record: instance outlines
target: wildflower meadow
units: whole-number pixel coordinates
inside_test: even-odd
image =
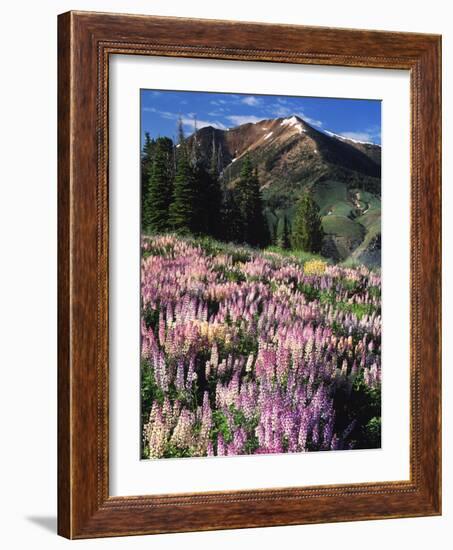
[[[143,237],[141,271],[141,354],[142,458],[221,456],[373,448],[380,447],[381,337],[381,286],[380,271],[361,266],[353,268],[330,264],[318,258],[308,259],[304,256],[223,243],[210,238],[163,234]]]

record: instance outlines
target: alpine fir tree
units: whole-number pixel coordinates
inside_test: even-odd
[[[189,156],[189,163],[192,171],[194,196],[192,218],[192,222],[190,228],[192,233],[200,235],[206,235],[210,234],[209,219],[210,221],[210,209],[209,198],[211,182],[211,178],[209,173],[201,156],[200,146],[197,131],[196,120],[194,117],[194,130],[190,142],[190,146],[186,146]]]
[[[150,136],[149,132],[146,132],[144,142],[142,148],[141,160],[142,170],[144,171],[148,170],[149,171],[152,166],[152,163],[154,154],[155,142]]]
[[[278,246],[283,249],[289,249],[291,246],[290,229],[288,221],[286,214],[283,214],[283,218],[281,220],[278,234],[277,243]]]
[[[240,243],[243,242],[243,221],[240,208],[234,192],[230,189],[226,188],[223,197],[221,216],[221,226],[219,229],[219,239],[228,242]]]
[[[219,166],[219,154],[217,150],[215,140],[215,136],[213,131],[212,142],[212,146],[210,164],[208,175],[209,176],[207,188],[206,205],[208,214],[207,217],[207,230],[208,234],[216,238],[220,238],[221,230],[222,191],[220,181],[220,174],[221,166]],[[221,146],[217,149],[221,151]]]
[[[155,153],[148,185],[144,190],[143,207],[143,214],[142,225],[145,231],[156,233],[164,232],[168,227],[169,208],[172,196],[172,154],[173,144],[171,140],[167,138],[158,138],[156,141]]]
[[[239,206],[242,218],[243,232],[243,241],[253,246],[263,246],[267,244],[268,234],[266,223],[263,213],[263,207],[260,188],[257,173],[253,166],[249,156],[247,155],[244,160],[241,171],[239,181],[237,185],[238,199]]]
[[[193,178],[194,193],[193,214],[193,221],[191,227],[193,233],[197,234],[206,235],[211,234],[210,227],[211,212],[210,211],[210,196],[211,178],[201,159],[197,158],[196,163],[190,162]]]
[[[170,229],[183,234],[189,233],[193,231],[196,194],[196,184],[192,168],[183,146],[181,146],[178,155],[176,173],[172,201],[169,210],[169,225]]]
[[[155,140],[151,139],[150,134],[146,132],[141,154],[141,184],[142,200],[144,200],[147,190],[151,174],[156,144]]]
[[[315,202],[306,191],[300,198],[297,203],[295,216],[293,221],[292,240],[293,248],[309,252],[316,253],[320,252],[322,245],[324,234],[322,227],[321,219],[319,213],[319,208]]]

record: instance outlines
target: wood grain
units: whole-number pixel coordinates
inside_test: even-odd
[[[58,533],[68,538],[75,538],[218,529],[432,515],[441,514],[440,315],[441,226],[440,37],[431,35],[157,17],[74,12],[59,15],[58,192],[59,269],[58,280],[59,303],[58,392],[59,405],[58,438]],[[152,496],[109,497],[108,482],[108,61],[110,54],[187,57],[401,69],[411,71],[411,426],[410,481]]]

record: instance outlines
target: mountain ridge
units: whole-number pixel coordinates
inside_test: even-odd
[[[272,234],[276,239],[283,217],[292,219],[296,200],[304,190],[311,193],[320,208],[325,234],[323,253],[337,261],[350,260],[376,266],[380,264],[380,210],[381,146],[318,130],[297,115],[247,123],[224,130],[208,126],[195,131],[187,140],[190,146],[197,149],[199,155],[207,164],[211,160],[213,148],[216,152],[218,169],[225,187],[234,187],[237,183],[245,155],[250,156],[258,172],[267,220]]]

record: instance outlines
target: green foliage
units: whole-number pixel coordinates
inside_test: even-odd
[[[291,248],[291,235],[290,226],[286,214],[283,214],[282,218],[280,218],[277,227],[277,246],[282,249],[286,250]]]
[[[336,302],[336,308],[347,312],[351,313],[360,319],[364,316],[372,314],[376,308],[371,304],[352,303],[344,302]]]
[[[321,260],[327,263],[333,263],[328,259],[319,254],[310,253],[302,250],[284,249],[277,246],[270,246],[266,248],[266,252],[267,251],[291,258],[299,263],[303,266],[307,261],[316,260]]]
[[[145,324],[148,329],[150,328],[154,329],[157,325],[159,318],[159,312],[157,309],[153,309],[149,307],[142,312],[142,317],[144,320]]]
[[[151,174],[152,167],[156,145],[155,140],[151,139],[150,135],[148,132],[145,134],[145,138],[141,153],[141,186],[142,198],[145,193]]]
[[[228,270],[226,269],[224,272],[225,280],[229,282],[241,283],[246,281],[246,277],[245,276],[241,271],[236,269]]]
[[[369,286],[368,289],[369,295],[375,298],[381,298],[381,288],[378,286]]]
[[[177,163],[177,169],[174,186],[173,197],[169,210],[169,225],[171,229],[181,234],[185,234],[190,233],[194,223],[194,215],[196,195],[196,183],[193,172],[186,154],[180,153]]]
[[[274,157],[268,156],[265,161],[265,170],[268,172],[272,171],[276,163],[276,159]]]
[[[148,232],[159,233],[165,231],[168,227],[168,220],[169,208],[172,196],[172,183],[171,162],[173,151],[173,142],[167,138],[158,138],[156,142],[154,158],[150,177],[148,185],[144,191],[142,218],[142,225]]]
[[[158,396],[157,387],[155,381],[153,372],[147,361],[142,360],[140,367],[141,368],[140,373],[141,381],[140,385],[141,401],[141,432],[143,433],[144,426],[148,421],[153,401],[159,398],[163,399],[163,396]],[[149,457],[149,449],[146,448],[143,438],[141,438],[141,456],[145,458]]]
[[[205,199],[204,203],[207,214],[206,225],[206,234],[219,238],[222,236],[222,191],[220,181],[220,173],[223,168],[222,150],[221,145],[216,149],[215,136],[213,132],[212,141],[212,148],[210,161],[209,165]]]
[[[243,221],[239,205],[234,192],[230,189],[226,189],[223,199],[221,219],[222,219],[222,228],[220,231],[221,238],[228,242],[238,243],[242,241],[243,231]]]
[[[191,457],[192,453],[190,449],[188,448],[181,448],[174,445],[170,443],[168,443],[165,448],[163,455],[163,458],[184,458]]]
[[[195,193],[193,223],[191,229],[194,234],[203,235],[210,235],[216,237],[220,235],[221,203],[222,199],[219,181],[215,173],[209,172],[199,158],[192,167],[195,186]]]
[[[257,173],[253,166],[249,156],[247,155],[243,162],[239,182],[237,185],[238,204],[242,219],[242,231],[243,241],[253,246],[264,246],[268,241],[267,224],[264,217],[262,200],[259,182]]]
[[[178,145],[173,149],[173,153],[168,163],[173,175],[172,185],[173,191],[168,209],[166,222],[157,228],[156,232],[163,232],[170,229],[180,234],[207,235],[218,236],[220,221],[221,199],[221,192],[218,174],[213,172],[207,167],[200,154],[199,145],[196,135],[188,141],[185,137],[182,122],[180,119],[178,125]],[[149,202],[156,203],[154,195]],[[160,210],[157,200],[157,209]]]
[[[349,219],[348,217],[339,215],[331,215],[323,217],[322,226],[325,233],[338,236],[340,235],[348,239],[354,239],[360,241],[362,240],[364,233],[364,228],[359,224]]]
[[[223,253],[227,254],[231,257],[233,265],[237,263],[249,262],[255,250],[244,245],[240,247],[236,245],[229,243],[216,240],[208,236],[193,238],[193,243],[200,246],[206,254],[214,256]]]
[[[342,433],[354,419],[356,422],[350,436],[354,443],[354,448],[358,449],[375,448],[380,446],[381,391],[380,387],[374,388],[369,387],[364,381],[363,370],[360,374],[354,381],[352,388],[345,386],[338,388],[334,395],[334,405],[336,416],[335,433]]]
[[[229,443],[233,440],[233,435],[229,425],[228,420],[224,413],[219,410],[214,410],[212,416],[213,426],[211,429],[210,437],[213,442],[217,443],[217,437],[220,432],[225,442],[225,443]]]
[[[292,239],[293,248],[315,253],[320,252],[324,234],[319,213],[319,208],[315,202],[308,193],[303,193],[297,204],[295,217],[293,222]]]
[[[314,185],[312,193],[313,193],[313,197],[320,209],[320,213],[323,217],[330,211],[335,209],[336,204],[348,200],[347,184],[343,181],[327,180],[320,180]]]
[[[241,329],[239,329],[237,335],[237,342],[235,345],[235,352],[239,353],[244,356],[247,356],[251,353],[256,354],[258,349],[258,342],[257,338]]]
[[[250,434],[245,444],[244,449],[245,454],[254,454],[257,449],[259,448],[259,441],[257,436],[253,433],[251,434]]]
[[[319,290],[315,287],[311,285],[307,284],[300,284],[302,285],[298,285],[298,290],[302,292],[307,300],[307,301],[311,301],[318,300],[320,295],[320,294]]]
[[[368,448],[379,448],[381,445],[381,417],[373,417],[366,425],[364,431],[364,439]]]

